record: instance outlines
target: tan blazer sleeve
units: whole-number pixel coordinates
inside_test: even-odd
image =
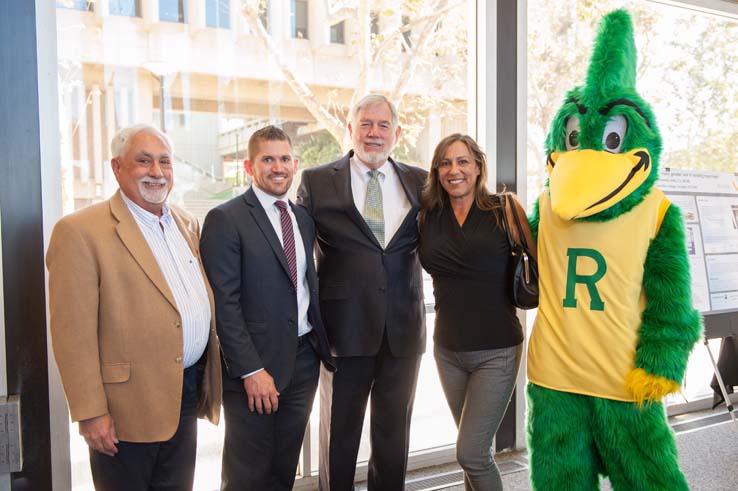
[[[108,413],[107,401],[102,382],[98,337],[99,276],[96,257],[88,242],[72,221],[62,219],[54,228],[47,254],[47,265],[49,273],[49,286],[50,326],[53,348],[73,421],[80,421]]]

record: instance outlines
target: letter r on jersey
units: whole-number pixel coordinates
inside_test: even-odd
[[[590,309],[597,311],[604,311],[604,304],[597,288],[596,283],[604,277],[607,269],[607,265],[604,256],[594,249],[574,248],[567,249],[568,263],[566,285],[566,296],[563,300],[563,306],[566,308],[577,308],[577,301],[575,297],[575,288],[577,283],[584,284],[587,288],[590,298]],[[592,259],[596,266],[596,270],[593,274],[587,275],[583,275],[577,274],[577,264],[580,257]]]

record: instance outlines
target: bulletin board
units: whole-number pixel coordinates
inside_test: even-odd
[[[681,209],[685,225],[686,243],[690,266],[692,285],[693,305],[704,315],[706,336],[710,338],[738,335],[738,174],[664,168],[661,172],[656,186],[664,192],[671,201]]]

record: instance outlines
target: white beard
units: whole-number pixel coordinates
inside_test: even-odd
[[[367,152],[357,146],[354,151],[358,157],[362,162],[374,165],[385,162],[388,159],[390,152],[389,150],[385,151]]]
[[[165,179],[155,179],[145,178],[138,182],[139,191],[144,201],[153,204],[161,204],[166,200],[170,189],[169,182]],[[145,186],[143,182],[158,184],[165,184],[165,186],[160,189],[151,189]]]

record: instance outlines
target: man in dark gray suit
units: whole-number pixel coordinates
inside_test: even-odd
[[[332,352],[337,358],[338,372],[321,372],[320,490],[343,491],[353,489],[355,467],[367,401],[371,397],[371,453],[368,472],[368,490],[373,491],[403,490],[408,455],[410,423],[420,358],[425,348],[425,329],[421,271],[417,253],[418,238],[416,218],[427,171],[396,162],[388,157],[401,132],[396,109],[383,95],[369,95],[362,99],[352,111],[348,128],[355,148],[338,161],[304,171],[297,200],[315,220],[317,235],[317,253],[321,309]]]
[[[303,438],[318,383],[320,360],[331,370],[333,366],[318,307],[317,279],[313,259],[314,224],[304,210],[289,203],[286,197],[298,164],[293,156],[290,139],[282,130],[270,125],[254,133],[249,142],[249,158],[245,163],[246,172],[253,177],[253,186],[243,194],[211,210],[205,219],[201,241],[202,259],[214,293],[217,330],[223,354],[223,403],[226,423],[222,470],[222,490],[286,491],[292,489]]]

